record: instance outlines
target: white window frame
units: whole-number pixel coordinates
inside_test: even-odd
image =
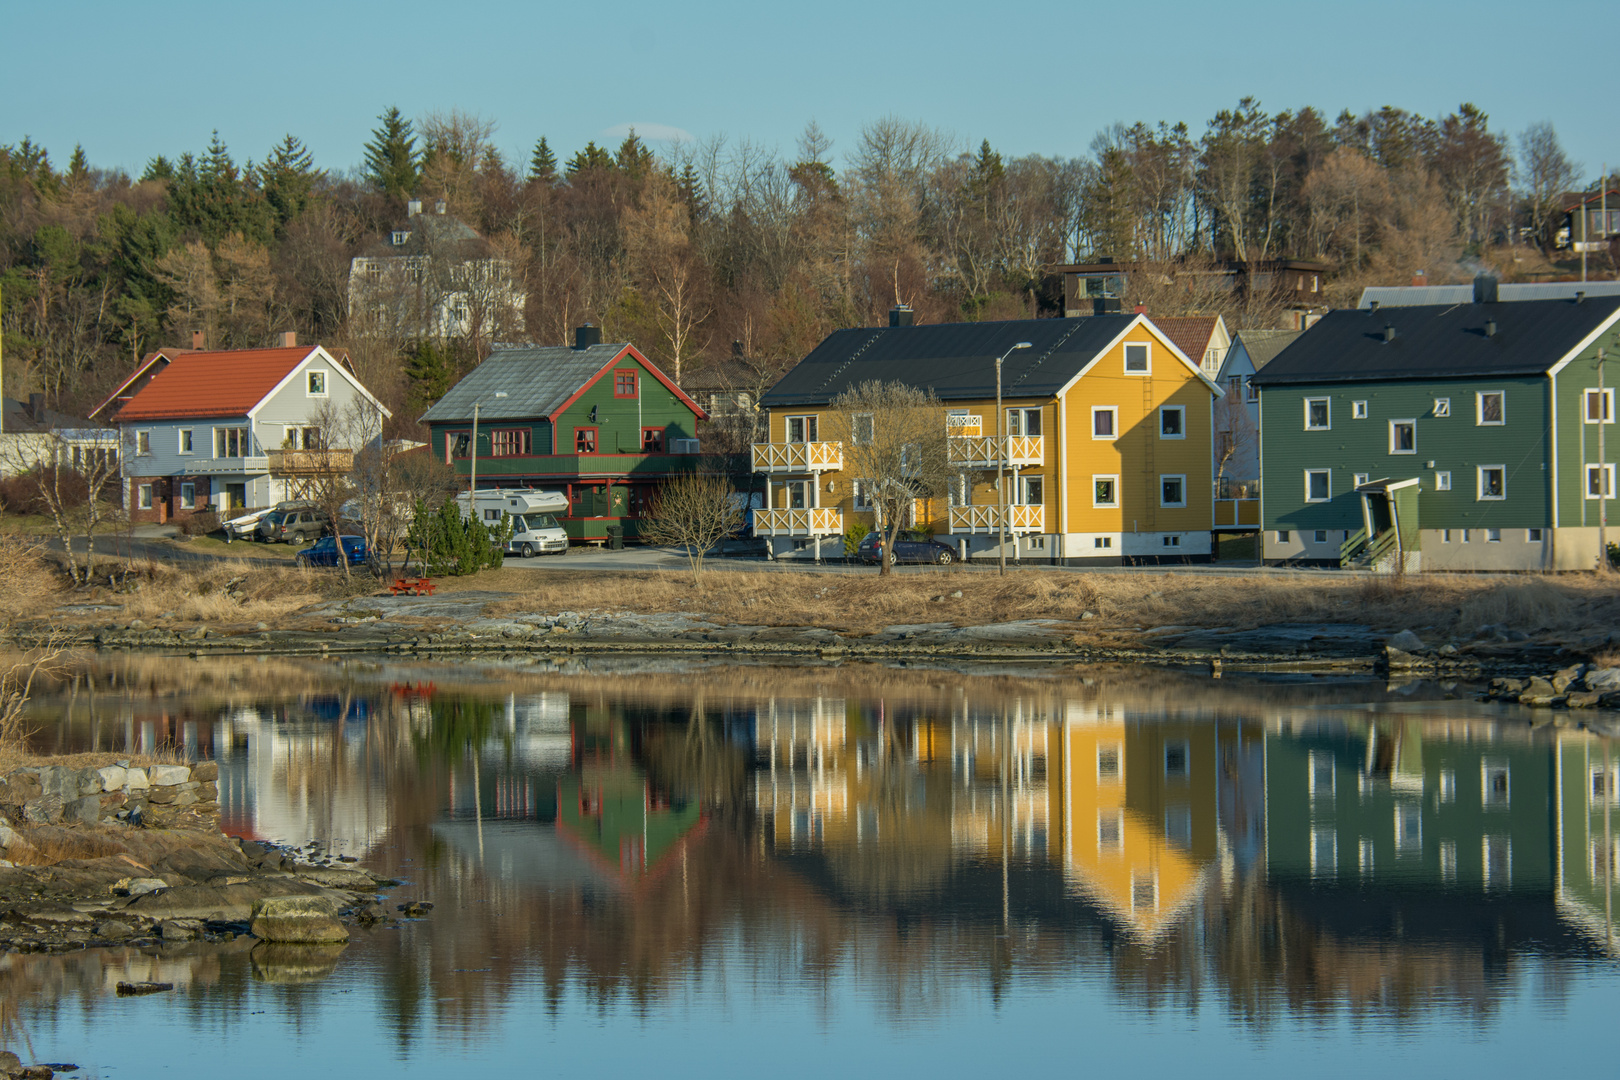
[[[1364,419],[1368,418],[1369,412],[1369,402],[1366,400],[1354,400],[1352,403],[1352,419]]]
[[[1436,398],[1433,400],[1432,413],[1435,418],[1449,418],[1451,414],[1451,402],[1449,398]]]
[[[1091,408],[1092,418],[1091,434],[1094,441],[1114,441],[1118,439],[1120,431],[1118,406],[1094,406]],[[1098,434],[1096,418],[1099,413],[1108,413],[1111,417],[1111,426],[1114,432],[1109,435]]]
[[[211,428],[212,442],[211,450],[214,460],[251,457],[252,445],[251,427],[222,426]],[[239,454],[220,453],[222,448],[221,435],[232,431],[240,432],[238,443]],[[228,449],[229,436],[226,434],[224,449]]]
[[[1094,537],[1094,549],[1112,549],[1112,537]]]
[[[1187,480],[1185,474],[1160,474],[1159,479],[1160,508],[1185,508],[1187,504]],[[1171,480],[1179,481],[1181,490],[1181,500],[1177,502],[1167,502],[1164,498],[1164,488],[1165,482]]]
[[[154,508],[154,485],[150,483],[137,485],[137,509],[148,510]]]
[[[1181,538],[1180,534],[1168,534],[1161,537],[1161,546],[1177,548],[1181,547]]]
[[[1482,465],[1477,467],[1476,476],[1477,485],[1476,494],[1476,501],[1502,501],[1506,499],[1506,472],[1505,465],[1498,464]],[[1485,495],[1486,486],[1484,480],[1486,473],[1493,470],[1501,472],[1501,493],[1497,495]]]
[[[1476,392],[1476,426],[1505,426],[1505,391],[1484,391]],[[1497,397],[1500,401],[1499,413],[1500,418],[1496,420],[1485,420],[1483,405],[1485,399],[1491,396]]]
[[[1584,424],[1611,424],[1615,423],[1614,404],[1614,389],[1606,386],[1602,391],[1602,416],[1600,420],[1595,420],[1590,417],[1590,400],[1600,393],[1596,387],[1584,389],[1581,402],[1582,420]]]
[[[875,418],[873,413],[861,413],[851,415],[850,435],[851,445],[870,445],[875,439]]]
[[[1150,376],[1152,371],[1152,352],[1150,343],[1140,342],[1128,342],[1123,345],[1122,367],[1123,373],[1128,376],[1137,377]],[[1142,349],[1143,367],[1139,369],[1132,369],[1131,364],[1132,349]]]
[[[1159,408],[1159,438],[1163,440],[1185,440],[1187,436],[1187,411],[1185,406],[1167,405]],[[1179,417],[1180,434],[1168,434],[1165,430],[1165,416],[1170,413],[1176,413]]]
[[[1590,463],[1585,466],[1585,476],[1583,484],[1583,498],[1590,500],[1598,500],[1600,496],[1592,493],[1592,480],[1595,474],[1601,470],[1603,489],[1602,498],[1606,501],[1612,501],[1615,496],[1615,464],[1611,463],[1602,464],[1596,463]]]
[[[1450,470],[1437,470],[1434,475],[1435,479],[1435,491],[1448,491],[1452,490],[1451,474]]]
[[[1370,473],[1353,473],[1353,489],[1358,489],[1365,484],[1369,482],[1370,478]]]
[[[1314,530],[1313,542],[1323,544],[1328,543],[1328,534],[1329,530],[1323,529]]]
[[[152,456],[151,430],[142,429],[135,432],[136,456]]]
[[[1543,530],[1539,528],[1530,528],[1526,530],[1526,543],[1543,543]]]
[[[1291,543],[1292,530],[1276,530],[1276,542],[1281,543]]]
[[[784,499],[784,507],[788,509],[813,509],[819,506],[817,481],[811,479],[786,480],[783,487]],[[804,496],[804,507],[794,507],[792,503],[793,494],[796,489]]]
[[[196,501],[196,486],[195,482],[182,482],[180,486],[180,496],[182,504],[188,508],[192,507]]]
[[[1017,505],[1044,505],[1044,474],[1020,474],[1017,479]],[[1037,491],[1042,498],[1033,502],[1029,501],[1030,486],[1032,482],[1035,486]]]
[[[1260,387],[1253,382],[1253,374],[1244,377],[1245,388],[1246,392],[1245,396],[1247,401],[1252,403],[1260,401]]]
[[[177,454],[182,455],[192,455],[194,451],[194,444],[193,429],[189,428],[177,429]]]
[[[1484,528],[1485,538],[1486,543],[1500,543],[1502,540],[1502,530],[1499,528]]]
[[[1122,743],[1115,742],[1097,744],[1097,779],[1099,784],[1106,783],[1112,784],[1123,782],[1123,770],[1124,748]],[[1111,751],[1113,768],[1106,773],[1103,768],[1105,751]]]
[[[1331,397],[1307,397],[1303,399],[1304,405],[1304,431],[1324,431],[1331,430]],[[1321,425],[1312,425],[1311,420],[1311,405],[1317,402],[1324,403],[1326,415],[1326,422]]]
[[[323,369],[310,369],[305,372],[306,397],[327,399],[330,395],[330,386],[329,373]],[[315,384],[318,378],[320,387],[318,389]]]
[[[1388,430],[1388,438],[1389,454],[1393,456],[1413,456],[1417,454],[1416,418],[1390,419]],[[1409,425],[1412,433],[1412,445],[1410,449],[1396,449],[1396,432],[1399,425]]]
[[[1029,414],[1035,414],[1037,421],[1037,425],[1045,429],[1041,416],[1043,410],[1039,407],[1007,407],[1005,411],[1006,433],[1012,437],[1021,437],[1028,436],[1028,422]]]
[[[858,478],[851,481],[852,510],[856,512],[871,512],[875,510],[875,505],[872,499],[873,484],[871,480],[863,478]]]
[[[797,414],[784,417],[784,442],[791,444],[807,445],[819,441],[819,414]],[[793,425],[795,421],[801,421],[801,432],[806,437],[796,440],[792,437]]]
[[[1306,469],[1303,474],[1304,478],[1304,500],[1308,503],[1324,503],[1332,500],[1332,469]],[[1311,493],[1311,480],[1314,475],[1322,475],[1326,477],[1328,490],[1326,495],[1322,497],[1313,497]]]
[[[1118,474],[1092,474],[1092,504],[1094,508],[1118,508],[1120,504],[1120,497],[1119,478]],[[1097,498],[1097,485],[1098,481],[1108,481],[1112,483],[1112,500],[1108,502],[1100,502]]]

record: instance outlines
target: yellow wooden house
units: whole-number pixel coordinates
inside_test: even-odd
[[[1213,402],[1222,392],[1146,315],[916,326],[905,309],[894,310],[888,326],[833,332],[761,399],[769,418],[769,442],[753,445],[753,469],[769,479],[769,506],[753,513],[754,534],[771,542],[774,556],[814,558],[842,555],[842,538],[873,524],[865,479],[845,472],[842,444],[820,438],[838,426],[829,421],[834,398],[863,382],[898,382],[932,391],[939,401],[958,475],[949,498],[916,504],[910,524],[951,545],[962,559],[996,559],[1005,516],[1008,558],[1069,564],[1203,561],[1211,554],[1212,502],[1211,470]],[[996,365],[1002,356],[1002,410],[996,411]],[[1004,510],[995,485],[998,460],[1004,464]]]

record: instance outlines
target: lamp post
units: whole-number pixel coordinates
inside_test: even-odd
[[[470,450],[471,458],[469,493],[469,510],[476,518],[476,509],[474,505],[476,497],[476,473],[478,425],[481,402],[475,401],[473,411],[473,421]],[[508,396],[507,392],[497,391],[494,395],[494,399],[503,399]]]
[[[1032,343],[1026,341],[1014,344],[995,361],[996,391],[996,413],[999,449],[997,463],[998,515],[999,527],[998,552],[998,573],[1004,576],[1006,567],[1005,549],[1007,530],[1007,500],[1004,485],[1004,476],[1009,456],[1006,427],[1002,404],[1002,364],[1013,351],[1030,348]]]

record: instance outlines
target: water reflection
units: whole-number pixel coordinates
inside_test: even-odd
[[[439,903],[429,921],[360,937],[333,967],[364,973],[376,1020],[399,1048],[436,1034],[495,1031],[518,1001],[557,1019],[576,995],[599,1011],[628,1007],[648,1015],[717,1000],[748,1015],[747,1003],[794,999],[830,1019],[853,992],[875,1013],[906,1024],[976,1014],[1023,992],[1074,991],[1098,981],[1135,1014],[1164,1019],[1213,1001],[1240,1028],[1363,1017],[1396,1027],[1447,1016],[1488,1022],[1534,978],[1537,1000],[1557,1003],[1583,971],[1613,977],[1616,763],[1608,741],[1448,698],[1447,687],[1356,682],[1210,680],[1191,674],[1114,671],[968,674],[874,668],[650,670],[220,660],[188,667],[136,657],[89,669],[39,703],[42,743],[59,749],[118,748],[168,740],[217,755],[228,830],[281,841],[328,840]],[[194,1006],[248,1023],[229,1003],[253,992],[251,979],[210,976]],[[90,963],[13,957],[6,972],[21,998],[44,1010],[42,966]]]

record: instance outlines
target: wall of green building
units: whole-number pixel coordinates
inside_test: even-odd
[[[1363,527],[1360,501],[1354,491],[1354,475],[1365,472],[1370,480],[1420,478],[1419,524],[1422,529],[1538,528],[1551,525],[1550,435],[1550,383],[1544,376],[1505,379],[1407,380],[1350,384],[1267,386],[1261,392],[1263,527],[1268,530],[1345,529],[1353,533]],[[1485,501],[1477,499],[1477,467],[1498,464],[1506,467],[1506,499]],[[1500,426],[1477,425],[1476,394],[1502,391],[1506,423]],[[1416,454],[1390,454],[1390,420],[1416,420]],[[1305,501],[1305,471],[1322,468],[1332,469],[1331,499],[1320,503]],[[1320,397],[1330,398],[1330,430],[1305,430],[1305,399]],[[1435,472],[1450,471],[1451,491],[1435,489]],[[1450,416],[1435,416],[1435,399],[1450,399]],[[1366,419],[1352,419],[1355,400],[1369,403]]]
[[[1603,454],[1599,454],[1599,424],[1585,422],[1584,390],[1598,388],[1598,375],[1596,361],[1600,343],[1606,352],[1604,387],[1613,389],[1620,380],[1620,350],[1613,341],[1595,342],[1568,364],[1556,377],[1558,448],[1558,524],[1562,527],[1596,527],[1599,523],[1599,500],[1586,497],[1586,464],[1620,461],[1620,446],[1616,446],[1620,423],[1605,424]],[[1614,522],[1620,503],[1610,499],[1608,509],[1610,521]]]
[[[633,357],[625,356],[590,387],[557,418],[558,451],[565,453],[573,451],[576,428],[596,427],[599,453],[634,453],[640,451],[642,428],[656,427],[664,429],[665,439],[696,437],[696,418],[690,407],[653,376]],[[620,398],[615,396],[614,371],[634,369],[638,373],[639,398]]]

